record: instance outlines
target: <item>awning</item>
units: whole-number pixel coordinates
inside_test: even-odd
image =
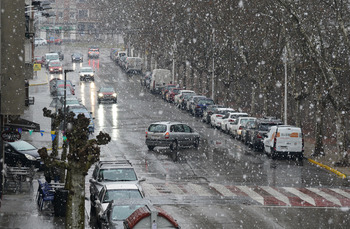
[[[32,130],[35,132],[40,132],[40,124],[24,119],[20,118],[16,118],[18,119],[12,120],[9,119],[7,123],[4,124],[4,127],[7,128],[12,128],[16,129],[17,128],[21,128],[23,132],[24,131],[27,131]]]

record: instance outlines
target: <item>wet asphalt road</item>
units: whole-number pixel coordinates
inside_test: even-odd
[[[159,205],[174,217],[183,228],[285,228],[345,228],[349,223],[349,212],[350,200],[342,197],[350,196],[349,182],[314,166],[305,161],[301,162],[286,160],[271,160],[261,153],[253,152],[240,142],[217,130],[213,129],[187,113],[178,109],[172,104],[166,103],[158,96],[153,95],[140,85],[139,76],[124,74],[120,68],[109,59],[109,49],[101,49],[101,58],[88,61],[86,48],[62,46],[65,56],[66,68],[72,68],[76,71],[66,75],[75,85],[77,97],[82,99],[82,103],[93,113],[96,134],[103,130],[111,135],[112,141],[106,146],[102,146],[101,160],[125,158],[132,162],[139,176],[147,179],[141,184],[146,194],[154,203]],[[176,157],[169,149],[164,148],[148,151],[145,143],[145,130],[151,122],[168,121],[186,122],[201,134],[201,143],[198,150],[191,148],[181,149]],[[118,104],[97,104],[97,89],[104,85],[114,86],[118,94]],[[95,82],[79,82],[78,68],[89,64],[95,68]],[[32,91],[32,95],[50,105],[49,90],[47,85],[35,87]],[[84,64],[72,64],[69,58],[73,50],[84,54]],[[33,116],[44,126],[49,124],[39,109]],[[47,52],[47,47],[40,47],[37,51],[41,54]],[[41,139],[42,143],[38,142],[35,144],[46,144],[46,139]],[[339,196],[340,190],[346,193]],[[86,180],[88,193],[88,176]],[[89,201],[86,208],[89,209]]]

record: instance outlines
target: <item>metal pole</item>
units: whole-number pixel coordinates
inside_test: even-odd
[[[64,70],[64,98],[63,111],[64,117],[63,128],[64,134],[66,131],[66,84],[67,78],[66,76],[68,72],[72,72],[75,70]]]
[[[284,95],[285,93],[284,98],[284,124],[287,125],[287,83],[288,85],[287,78],[287,49],[285,46],[284,59],[283,57],[284,61],[285,77],[285,86]]]
[[[215,35],[215,29],[212,30],[213,36],[213,42],[212,46],[213,44],[212,51],[212,98],[214,102],[215,100],[215,81],[214,83],[215,77],[215,70],[214,55],[214,51]]]

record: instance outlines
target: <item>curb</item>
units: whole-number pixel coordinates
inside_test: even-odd
[[[29,84],[29,86],[37,86],[44,85],[48,84],[48,74],[46,73],[45,72],[46,82],[42,82]]]
[[[342,179],[346,178],[346,175],[326,165],[324,165],[309,158],[306,159],[311,163],[315,164],[328,170],[336,174],[342,178],[344,178]]]

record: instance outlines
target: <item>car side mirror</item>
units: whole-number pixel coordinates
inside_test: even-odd
[[[141,177],[143,178],[139,179],[139,183],[140,182],[146,181],[146,178],[145,177]]]
[[[97,181],[94,179],[92,178],[88,180],[90,181],[88,182],[92,183],[96,183]]]

